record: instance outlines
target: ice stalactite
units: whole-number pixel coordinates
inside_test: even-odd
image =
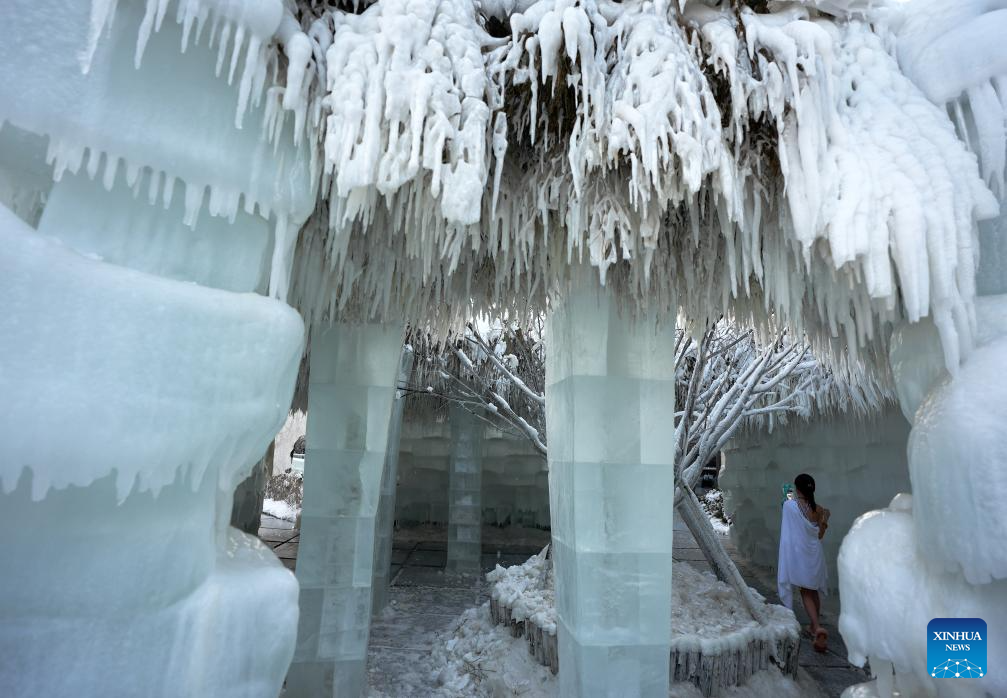
[[[448,529],[447,568],[459,572],[478,573],[481,565],[482,489],[483,433],[486,424],[465,406],[453,402],[450,411],[451,435],[451,453],[449,461],[448,486]]]
[[[897,12],[875,14],[870,3],[807,2],[762,13],[703,2],[659,3],[552,0],[480,7],[468,2],[385,0],[348,10],[326,9],[313,23],[315,47],[326,46],[325,205],[296,271],[294,302],[309,316],[323,316],[359,296],[377,314],[404,305],[420,308],[463,294],[478,308],[498,303],[539,307],[568,264],[586,259],[627,304],[657,300],[669,313],[680,304],[693,316],[715,316],[724,312],[758,325],[784,320],[809,333],[817,347],[839,357],[849,346],[853,361],[884,366],[883,345],[892,324],[934,316],[950,371],[972,344],[976,220],[995,214],[995,204],[950,118],[903,75],[889,51]],[[374,264],[375,249],[383,249],[387,264]]]
[[[110,189],[121,177],[136,199],[167,207],[185,205],[184,225],[196,227],[202,214],[234,221],[240,214],[260,217],[289,232],[287,247],[279,249],[281,259],[315,205],[319,164],[316,143],[294,142],[293,126],[273,115],[267,139],[259,127],[233,128],[235,101],[241,99],[241,86],[214,72],[219,38],[214,32],[187,32],[184,12],[177,22],[169,18],[147,37],[139,70],[132,60],[138,33],[144,21],[143,4],[119,3],[93,54],[89,72],[82,74],[75,58],[77,48],[86,41],[88,7],[82,2],[50,12],[44,3],[24,3],[4,15],[10,38],[0,50],[6,67],[0,121],[48,138],[47,159],[57,182],[66,175],[85,175]],[[254,99],[249,102],[249,113],[266,122],[271,102]],[[31,46],[48,46],[45,56],[37,57]],[[193,93],[200,95],[197,109],[191,103]],[[42,85],[60,85],[60,90],[42,89]],[[197,13],[210,27],[215,21]],[[76,105],[74,110],[65,110],[67,100]]]
[[[403,415],[406,401],[406,393],[402,388],[408,384],[414,359],[414,350],[408,345],[404,345],[401,355],[395,397],[390,421],[388,441],[382,475],[375,534],[375,552],[372,597],[372,614],[376,615],[386,608],[388,597],[388,589],[391,579],[391,570],[398,477],[398,467]]]
[[[297,576],[300,587],[300,614],[296,652],[287,677],[286,694],[292,698],[313,698],[321,695],[362,696],[367,684],[366,662],[372,605],[375,549],[375,529],[404,329],[403,324],[335,324],[314,329],[311,336],[303,510]]]
[[[619,314],[608,289],[600,288],[593,270],[582,268],[576,275],[547,319],[546,403],[549,449],[549,485],[558,616],[561,694],[571,696],[616,695],[667,696],[669,678],[672,548],[673,509],[667,500],[675,485],[673,418],[675,409],[674,326],[661,331],[653,319],[635,321]]]

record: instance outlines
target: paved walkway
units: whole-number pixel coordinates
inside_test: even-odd
[[[465,577],[445,572],[446,554],[446,527],[426,526],[397,531],[393,546],[391,587],[389,608],[372,623],[369,653],[369,681],[373,694],[398,697],[414,694],[417,685],[429,682],[433,678],[410,674],[411,668],[422,666],[421,658],[430,651],[430,638],[448,630],[461,613],[488,600],[487,589],[482,575]],[[845,661],[846,651],[837,628],[838,605],[835,597],[824,599],[823,624],[830,633],[830,650],[824,654],[813,652],[810,641],[802,642],[799,663],[830,698],[837,698],[847,686],[868,680],[866,672],[851,666]],[[550,541],[548,532],[531,529],[504,529],[484,527],[482,572],[488,572],[498,564],[505,566],[523,563]],[[258,537],[271,546],[284,565],[293,570],[295,566],[299,534],[288,522],[264,516]],[[771,602],[776,602],[775,577],[769,570],[756,567],[743,558],[726,538],[725,546],[747,582]],[[706,571],[712,571],[684,523],[676,520],[673,544],[673,559]],[[797,618],[804,624],[808,623],[800,611]]]

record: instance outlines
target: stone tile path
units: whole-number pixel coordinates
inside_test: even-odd
[[[414,696],[418,685],[433,685],[433,678],[414,674],[424,663],[420,660],[431,650],[430,638],[449,629],[460,613],[489,599],[483,575],[465,576],[445,572],[446,552],[446,528],[429,526],[397,531],[393,546],[391,584],[388,609],[372,623],[368,665],[370,686],[373,694],[381,696]],[[827,597],[823,603],[823,624],[830,633],[830,649],[825,655],[814,652],[809,641],[801,643],[800,665],[818,682],[825,695],[837,698],[847,686],[868,680],[867,673],[848,664],[845,649],[837,628],[838,606],[836,599]],[[532,529],[503,529],[484,527],[482,572],[488,572],[498,564],[506,567],[524,562],[549,542],[549,533]],[[264,515],[259,537],[271,547],[286,567],[294,570],[299,534],[290,523]],[[749,584],[772,602],[776,602],[775,577],[770,570],[756,567],[742,557],[728,539],[724,545]],[[706,571],[712,571],[683,522],[676,520],[673,543],[673,559]],[[798,620],[807,625],[803,612],[798,611]]]

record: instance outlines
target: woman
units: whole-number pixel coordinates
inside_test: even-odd
[[[827,573],[821,541],[828,527],[829,511],[816,503],[815,496],[815,481],[809,474],[799,474],[795,480],[796,498],[786,500],[783,506],[778,571],[778,587],[780,598],[787,607],[792,609],[792,587],[797,586],[800,590],[803,605],[811,621],[810,633],[814,638],[815,651],[824,652],[827,646],[828,633],[819,623],[821,602],[820,595],[827,592]]]

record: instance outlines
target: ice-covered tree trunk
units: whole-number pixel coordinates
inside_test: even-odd
[[[266,485],[271,474],[275,442],[271,442],[264,456],[254,466],[250,475],[237,486],[233,499],[233,508],[231,514],[231,525],[240,530],[255,536],[261,524],[262,511]]]
[[[451,403],[450,421],[452,444],[449,468],[447,569],[461,572],[478,572],[480,567],[482,508],[481,488],[482,482],[482,441],[483,423],[464,406],[457,403]]]
[[[338,324],[316,328],[312,333],[301,537],[296,573],[300,586],[300,617],[296,652],[287,679],[287,695],[291,698],[315,698],[319,696],[360,697],[366,689],[366,658],[371,616],[376,518],[402,344],[402,324]]]
[[[614,301],[589,270],[578,269],[547,319],[546,409],[549,446],[549,483],[557,598],[561,694],[565,696],[667,696],[669,677],[671,582],[674,471],[671,459],[674,452],[675,341],[673,321],[658,330],[653,318],[621,316]]]
[[[407,345],[402,351],[397,379],[397,386],[389,429],[388,443],[382,476],[377,518],[372,600],[372,614],[380,613],[387,604],[394,531],[396,492],[401,429],[406,392],[402,389],[408,380],[414,358],[414,351]]]

